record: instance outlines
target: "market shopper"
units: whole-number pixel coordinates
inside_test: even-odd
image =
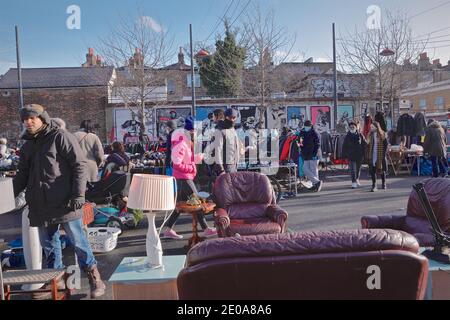
[[[324,183],[319,179],[319,168],[318,170],[319,160],[318,155],[320,147],[320,137],[314,128],[311,121],[307,120],[304,124],[304,128],[299,133],[301,153],[303,161],[303,170],[305,175],[313,184],[311,191],[320,192]]]
[[[430,120],[425,132],[426,134],[424,144],[424,152],[429,155],[432,163],[433,177],[438,178],[440,173],[443,177],[448,176],[447,158],[446,160],[447,148],[447,140],[445,132],[441,125],[436,121]]]
[[[214,159],[215,161],[215,172],[217,176],[226,173],[233,173],[237,172],[237,166],[241,157],[245,152],[235,129],[235,125],[238,115],[237,109],[230,108],[225,111],[225,120],[219,122],[214,133],[214,142],[213,144],[214,148],[212,148],[215,153]]]
[[[9,154],[9,150],[7,144],[7,139],[5,138],[0,138],[0,159],[4,159],[8,158]]]
[[[386,179],[387,171],[387,160],[386,158],[388,145],[387,136],[386,132],[383,131],[379,123],[375,121],[372,123],[370,133],[368,139],[368,143],[367,148],[366,157],[368,161],[372,182],[372,187],[371,191],[374,192],[378,191],[377,184],[377,174],[381,174],[382,184],[382,189],[385,190],[387,189]]]
[[[185,125],[184,130],[177,130],[172,135],[172,155],[173,175],[177,181],[177,202],[183,201],[187,201],[192,194],[200,198],[194,182],[197,172],[196,164],[203,160],[203,154],[194,155],[194,128],[195,120],[192,116],[185,119]],[[175,232],[173,228],[180,215],[182,212],[176,210],[171,215],[165,225],[166,229],[162,237],[172,239],[182,239],[183,237]],[[204,231],[204,236],[209,237],[214,236],[218,233],[215,228],[208,227],[204,214],[198,213],[197,218],[201,227]]]
[[[130,166],[130,158],[126,155],[125,150],[124,144],[118,141],[116,141],[112,143],[111,147],[112,149],[112,153],[108,156],[105,164],[105,168],[102,175],[102,178],[106,176],[119,168],[125,168]]]
[[[27,140],[21,149],[20,155],[19,170],[13,181],[14,193],[16,197],[26,188],[26,200],[29,207],[29,214],[30,226],[38,227],[40,240],[45,253],[48,268],[60,269],[64,267],[62,259],[62,252],[59,231],[61,224],[75,249],[80,267],[86,271],[89,279],[92,299],[104,295],[106,286],[101,279],[97,266],[97,262],[94,256],[83,228],[82,219],[82,208],[85,202],[87,163],[86,159],[75,137],[65,130],[61,130],[58,124],[52,121],[42,105],[32,104],[20,109],[20,116],[26,130],[21,138]]]
[[[96,182],[99,180],[98,175],[98,169],[104,161],[104,150],[101,142],[99,137],[94,133],[94,126],[91,120],[85,120],[81,122],[79,131],[75,133],[75,135],[80,145],[81,149],[84,153],[86,157],[88,165],[88,177],[87,175],[88,182]]]
[[[343,150],[343,155],[344,159],[348,159],[352,182],[352,188],[355,189],[361,186],[360,181],[360,175],[362,163],[367,145],[367,142],[363,134],[359,131],[358,126],[353,120],[349,124],[349,131],[346,136],[344,141]]]
[[[166,125],[167,129],[166,154],[165,152],[165,167],[166,175],[171,176],[172,174],[172,136],[174,132],[177,128],[177,122],[173,120],[169,120]]]

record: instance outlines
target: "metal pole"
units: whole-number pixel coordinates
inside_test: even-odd
[[[19,92],[19,108],[23,108],[24,104],[23,97],[22,76],[21,69],[21,64],[19,46],[19,37],[18,26],[15,26],[16,44],[17,67],[18,74]]]
[[[192,25],[191,23],[190,26],[190,45],[191,65],[191,79],[192,99],[192,116],[195,117],[196,113],[196,107],[195,84],[195,76],[194,63],[193,44]]]
[[[338,114],[338,100],[337,79],[337,67],[336,50],[336,46],[335,27],[335,23],[332,24],[333,38],[333,64],[334,72],[333,76],[334,88],[334,126],[336,130],[336,128],[338,117],[337,112]]]

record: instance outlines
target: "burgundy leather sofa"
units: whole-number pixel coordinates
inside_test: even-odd
[[[311,232],[288,234],[276,234],[241,237],[219,238],[201,243],[190,250],[187,257],[187,265],[180,273],[177,279],[179,298],[183,300],[304,300],[323,299],[336,300],[349,299],[353,300],[378,299],[423,299],[426,290],[428,271],[428,259],[418,254],[419,244],[412,235],[403,232],[391,230],[356,230],[349,231]],[[370,290],[367,283],[373,273],[368,274],[372,265],[380,268],[380,290]]]
[[[404,231],[415,236],[421,247],[434,246],[435,240],[431,230],[431,226],[425,214],[418,197],[417,193],[413,190],[409,198],[406,215],[393,215],[371,216],[366,216],[362,218],[361,222],[363,229],[383,229],[385,228]],[[425,188],[430,200],[431,205],[442,229],[445,233],[450,234],[450,179],[429,179],[424,182]]]
[[[240,236],[279,233],[283,233],[285,230],[288,213],[277,205],[273,189],[269,179],[263,174],[251,172],[240,172],[231,174],[225,174],[217,178],[213,190],[213,196],[217,206],[215,216],[215,223],[218,230],[219,237],[231,237],[237,234],[242,235]]]

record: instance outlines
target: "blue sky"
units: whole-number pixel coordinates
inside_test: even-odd
[[[99,38],[108,34],[109,30],[123,17],[137,18],[137,8],[141,7],[144,15],[151,18],[166,29],[174,38],[175,47],[184,46],[189,40],[188,28],[189,22],[193,24],[195,40],[205,40],[214,29],[219,19],[231,3],[228,15],[231,20],[235,19],[246,4],[248,0],[195,0],[191,1],[169,0],[126,1],[122,0],[43,0],[39,1],[25,0],[17,0],[13,1],[1,0],[2,6],[0,13],[0,75],[15,65],[15,50],[14,25],[19,24],[21,36],[21,54],[23,67],[79,66],[83,61],[88,47],[97,47]],[[328,60],[332,57],[331,23],[336,22],[338,35],[351,29],[364,27],[367,18],[366,10],[369,5],[377,5],[384,8],[405,10],[410,16],[418,15],[412,21],[413,31],[417,36],[442,29],[444,30],[432,34],[433,37],[440,36],[430,47],[446,47],[427,50],[433,58],[439,58],[446,63],[450,58],[450,1],[442,0],[315,0],[250,0],[254,3],[259,3],[263,9],[273,8],[280,25],[284,26],[291,32],[297,34],[296,51],[305,53],[307,57],[314,57],[316,61]],[[68,5],[78,5],[81,10],[81,30],[67,30],[66,21],[69,16],[66,12]],[[213,34],[224,31],[221,24]],[[236,24],[246,16],[242,15]]]

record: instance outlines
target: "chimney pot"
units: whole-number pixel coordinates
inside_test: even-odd
[[[89,55],[93,55],[94,53],[94,49],[93,48],[89,48],[88,51]]]

